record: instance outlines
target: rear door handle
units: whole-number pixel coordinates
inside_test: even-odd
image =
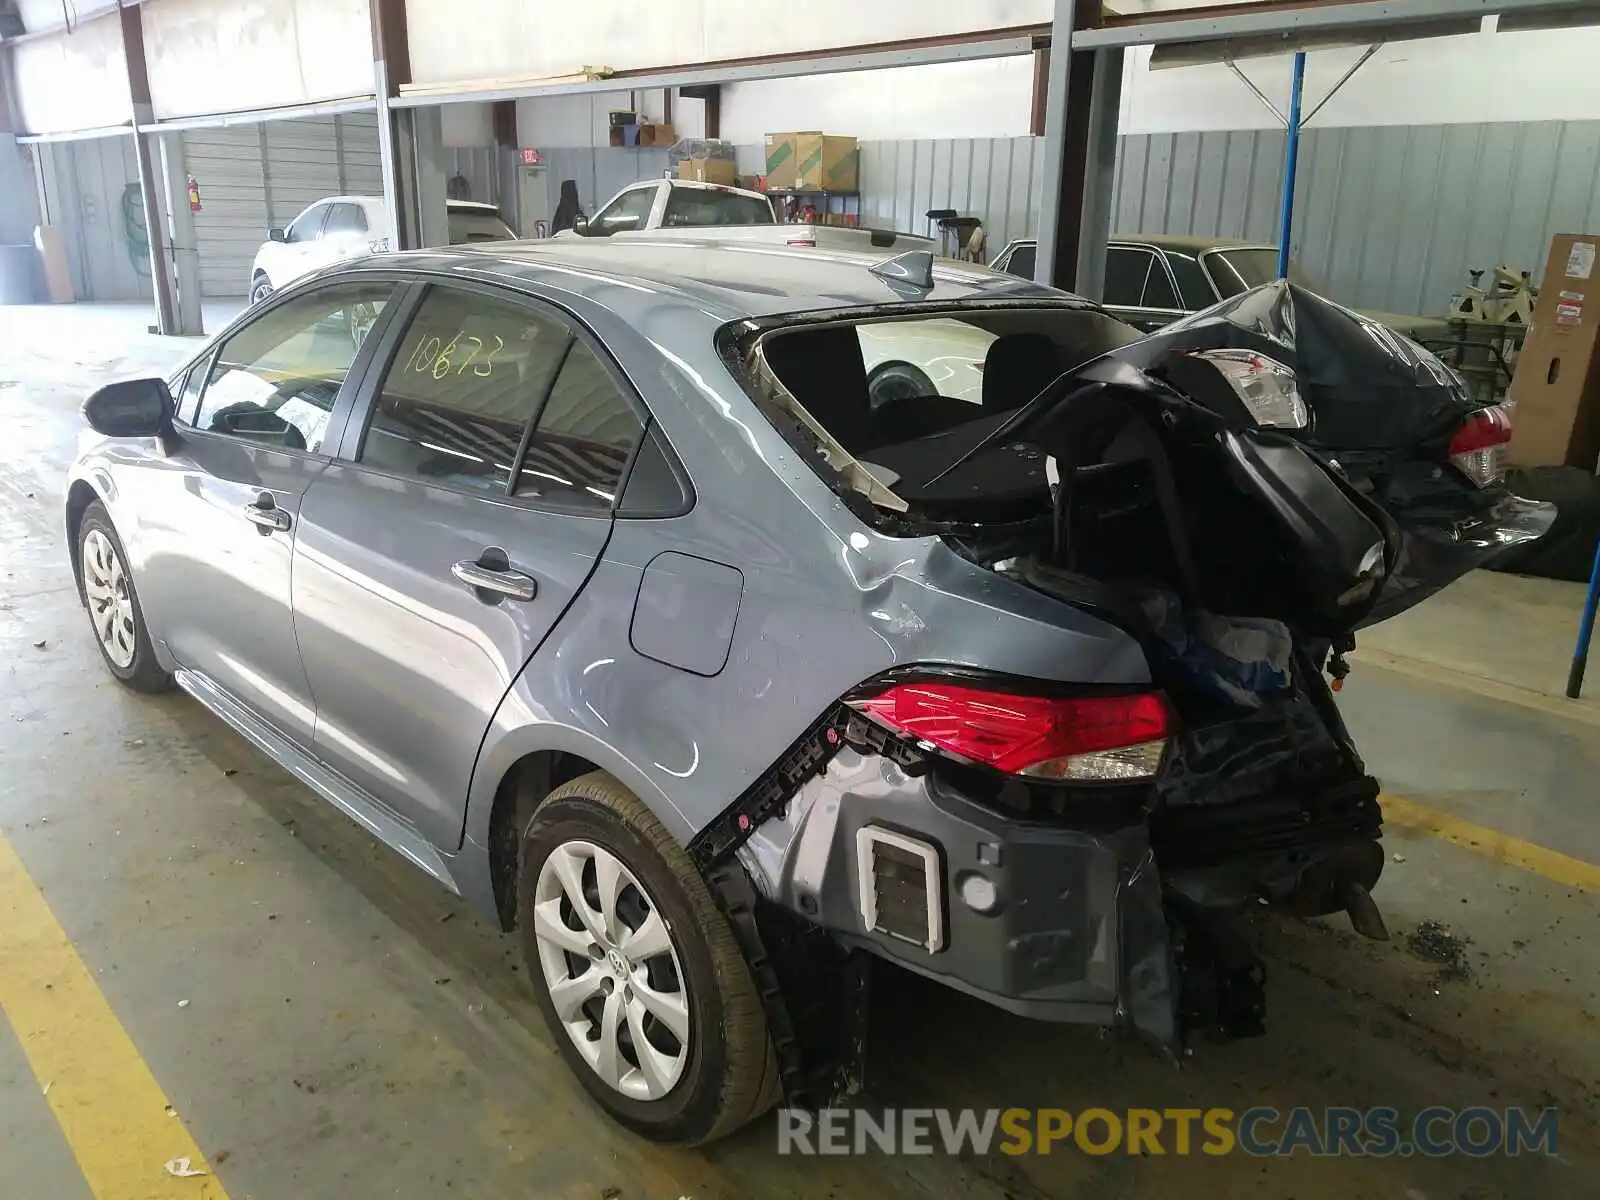
[[[537,581],[532,577],[517,571],[486,566],[481,561],[471,560],[461,560],[452,565],[451,572],[455,579],[475,591],[495,593],[523,601],[533,601],[537,596]]]
[[[275,501],[270,493],[262,493],[257,500],[244,506],[245,518],[258,527],[264,536],[274,531],[287,531],[291,528],[292,518],[288,512],[277,507]]]

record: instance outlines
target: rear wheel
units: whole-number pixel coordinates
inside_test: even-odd
[[[870,407],[874,410],[889,402],[938,395],[937,389],[924,371],[909,363],[898,360],[881,364],[870,373],[867,384]]]
[[[256,272],[252,279],[249,300],[251,306],[260,303],[272,295],[274,290],[269,278],[263,272]]]
[[[542,1012],[563,1057],[593,1098],[619,1122],[653,1140],[695,1145],[725,1136],[765,1111],[777,1098],[777,1069],[759,996],[727,921],[683,849],[645,806],[610,775],[597,771],[559,787],[536,809],[522,835],[518,890],[518,921],[529,971]]]
[[[157,662],[127,562],[126,553],[104,507],[96,501],[85,510],[78,532],[83,601],[104,660],[111,673],[128,687],[141,692],[162,692],[173,685],[172,677]]]

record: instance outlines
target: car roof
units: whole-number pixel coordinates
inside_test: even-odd
[[[687,302],[720,320],[856,307],[979,299],[1026,299],[1086,302],[1060,291],[981,266],[937,259],[931,292],[897,290],[869,269],[896,256],[889,252],[865,253],[828,249],[768,246],[730,241],[609,240],[572,238],[508,242],[376,256],[353,261],[365,267],[404,266],[427,272],[463,273],[554,285],[615,309],[617,285],[632,293],[626,307],[636,310],[652,293],[659,303]]]
[[[731,185],[694,180],[673,179],[665,180],[673,189],[691,189],[713,191],[727,193],[764,200],[769,199],[764,193]]]
[[[1270,244],[1217,236],[1197,235],[1132,233],[1117,232],[1110,237],[1109,243],[1151,246],[1164,250],[1172,250],[1197,254],[1207,251],[1228,250],[1270,250],[1276,253],[1276,247]],[[1013,241],[1009,246],[1036,245],[1037,240],[1032,237]]]
[[[355,195],[325,196],[305,206],[308,208],[323,204],[346,203],[383,207],[385,202],[382,197]],[[447,199],[447,210],[465,212],[481,212],[487,214],[499,215],[499,210],[495,204],[465,200]]]

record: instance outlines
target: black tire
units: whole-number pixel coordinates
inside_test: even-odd
[[[108,670],[123,684],[133,690],[146,693],[157,693],[169,690],[174,686],[173,677],[161,667],[156,658],[128,563],[127,555],[108,513],[98,500],[87,506],[79,525],[76,550],[80,569],[80,598],[87,614],[92,604],[83,585],[89,568],[84,559],[86,544],[94,532],[108,540],[119,559],[126,582],[127,595],[130,603],[134,653],[130,663],[123,665],[113,659],[91,621],[91,631],[95,633],[95,643]]]
[[[264,301],[272,295],[274,290],[269,278],[263,272],[256,272],[251,281],[251,289],[249,297],[249,304],[253,306]]]
[[[533,813],[521,835],[516,914],[529,977],[558,1050],[590,1095],[618,1122],[652,1141],[694,1146],[725,1137],[769,1109],[780,1095],[778,1071],[761,1001],[733,933],[702,876],[659,820],[633,795],[607,772],[593,772],[554,789]],[[532,915],[537,880],[542,867],[555,849],[573,841],[592,843],[614,855],[642,883],[667,924],[681,966],[689,1016],[688,1058],[678,1082],[658,1100],[637,1100],[611,1087],[580,1055],[558,1017],[541,964]]]
[[[875,411],[886,403],[938,395],[938,389],[921,369],[908,362],[890,361],[878,365],[868,376],[867,384],[870,408]]]

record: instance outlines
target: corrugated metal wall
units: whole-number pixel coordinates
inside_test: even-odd
[[[925,215],[931,209],[948,209],[982,218],[991,252],[1015,238],[1035,235],[1042,182],[1043,139],[1025,138],[861,142],[861,209],[863,224],[937,237],[938,230]]]
[[[48,222],[61,227],[75,295],[82,300],[138,300],[150,298],[148,245],[132,140],[129,136],[39,145]]]

